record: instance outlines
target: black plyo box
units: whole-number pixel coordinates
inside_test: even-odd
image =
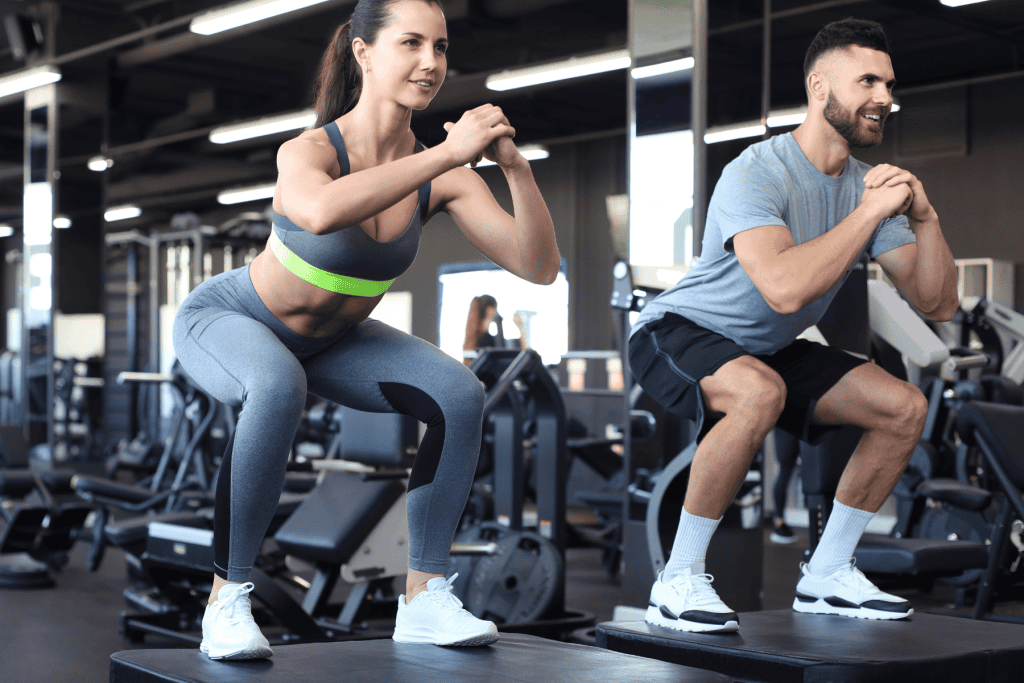
[[[838,616],[801,614],[790,610],[740,613],[740,632],[729,634],[687,633],[638,622],[611,622],[598,625],[597,645],[607,649],[724,673],[743,683],[873,683],[892,682],[1019,683],[1024,675],[1024,626],[928,614],[915,614],[904,620],[886,621],[864,620]]]

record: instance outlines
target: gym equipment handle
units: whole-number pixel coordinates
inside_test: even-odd
[[[497,544],[493,542],[457,542],[452,544],[450,554],[455,555],[496,555],[498,548]]]
[[[940,376],[946,380],[954,380],[956,371],[967,370],[986,367],[990,360],[988,354],[974,354],[963,356],[951,356],[941,363]]]
[[[139,372],[122,372],[117,375],[117,384],[123,384],[126,382],[170,382],[174,381],[174,376],[166,374]]]

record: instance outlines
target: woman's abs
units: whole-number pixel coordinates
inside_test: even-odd
[[[286,269],[274,257],[270,249],[266,248],[250,263],[250,276],[257,294],[270,311],[287,327],[302,336],[310,338],[322,338],[332,336],[366,319],[384,295],[373,297],[355,297],[324,290],[303,280]]]

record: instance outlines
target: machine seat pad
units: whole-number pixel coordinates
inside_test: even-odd
[[[290,555],[313,563],[344,564],[406,489],[404,481],[393,479],[365,480],[357,474],[345,472],[333,472],[328,474],[280,528],[274,537],[280,548]]]
[[[635,683],[640,680],[661,683],[728,683],[735,679],[722,674],[582,645],[563,643],[528,635],[503,633],[496,644],[486,647],[452,648],[396,643],[389,638],[370,640],[277,646],[271,659],[224,663],[210,660],[197,649],[140,649],[111,654],[110,679],[111,683],[255,683],[287,681],[291,683],[351,683],[377,680],[392,683],[422,683],[430,681],[458,681],[462,683],[548,683],[554,681],[600,681],[604,683]]]
[[[176,511],[145,515],[141,515],[110,522],[104,528],[104,536],[114,545],[122,548],[132,543],[145,541],[148,536],[148,525],[153,522],[159,522],[187,527],[208,529],[212,527],[210,519],[193,511]]]
[[[992,495],[990,491],[970,485],[955,479],[942,478],[923,481],[916,489],[916,493],[936,500],[949,503],[957,507],[972,511],[980,511],[988,508],[992,501]]]
[[[72,479],[72,486],[76,492],[81,491],[130,503],[140,503],[158,495],[147,488],[131,484],[116,482],[105,478],[88,475],[78,474]]]
[[[963,441],[969,445],[978,445],[975,433],[981,435],[994,451],[990,454],[997,459],[1009,478],[1018,489],[1024,489],[1024,450],[1020,447],[1024,440],[1024,407],[1018,406],[974,401],[964,404],[957,416],[957,431]]]
[[[15,498],[21,498],[27,494],[35,488],[35,481],[32,471],[28,469],[0,469],[0,495]]]
[[[897,574],[953,573],[969,569],[987,567],[988,553],[984,544],[969,541],[950,541],[941,539],[895,538],[874,534],[865,534],[854,551],[856,567],[866,573]]]

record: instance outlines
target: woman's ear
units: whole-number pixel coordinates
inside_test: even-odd
[[[364,72],[369,71],[370,66],[369,64],[368,47],[364,40],[361,37],[357,37],[352,40],[352,45],[353,53],[360,67],[360,70]]]

